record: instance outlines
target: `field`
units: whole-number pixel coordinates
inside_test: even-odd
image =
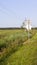
[[[26,30],[22,29],[16,29],[12,30],[0,30],[0,65],[37,65],[37,29],[32,29],[30,32],[30,39],[28,39],[28,32]]]

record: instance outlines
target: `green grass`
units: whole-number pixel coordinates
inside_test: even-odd
[[[37,65],[37,41],[36,43],[37,37],[37,32],[36,34],[30,41],[30,43],[28,43],[28,42],[17,51],[13,54],[11,54],[11,56],[7,59],[5,60],[4,65]],[[36,35],[36,39],[35,37]],[[35,39],[34,40],[34,38],[35,38]],[[34,43],[34,41],[35,41],[35,42]]]
[[[24,44],[24,45],[19,47],[19,49],[16,52],[10,54],[10,56],[8,56],[7,58],[4,58],[4,61],[0,62],[0,65],[37,65],[37,31],[35,32],[35,31],[32,32],[32,38],[28,40],[25,41],[25,42],[20,42]],[[16,46],[14,48],[16,47],[17,40],[19,42],[18,38],[21,39],[20,41],[22,41],[23,38],[24,38],[24,40],[25,40],[25,36],[24,35],[26,35],[27,36],[27,33],[26,32],[25,33],[24,32],[19,30],[19,31],[17,31],[16,30],[12,32],[10,31],[3,32],[4,34],[7,34],[6,36],[7,36],[7,38],[4,37],[4,38],[3,37],[1,39],[8,40],[7,42],[10,42],[10,39],[12,41],[12,39],[17,39],[15,40],[16,41],[14,45]],[[18,36],[17,36],[18,33]],[[11,48],[11,47],[8,47]],[[9,34],[8,33],[9,32]],[[2,34],[0,33],[2,35]],[[14,37],[14,36],[16,36]],[[18,48],[18,46],[17,47]],[[16,31],[16,32],[15,31]],[[13,35],[14,35],[14,36]],[[21,38],[22,38],[22,39]],[[26,43],[26,44],[25,44]],[[8,49],[9,50],[9,49]],[[6,50],[5,51],[6,51]],[[4,55],[4,54],[3,55]]]
[[[22,43],[26,41],[27,39],[27,33],[25,32],[22,31],[24,30],[0,30],[0,63],[2,61],[12,53],[13,53],[18,50],[19,47],[23,45]]]

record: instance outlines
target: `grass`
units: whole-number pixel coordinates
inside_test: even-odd
[[[4,58],[4,61],[0,62],[0,65],[37,65],[37,30],[35,34],[35,30],[34,33],[32,31],[33,35],[32,38],[29,41],[28,40],[24,42],[21,42],[21,43],[24,43],[24,45],[20,47],[19,48],[15,53],[11,53],[10,56],[7,57],[7,58]],[[19,32],[17,32],[15,33],[16,35],[15,35],[15,39],[17,39],[17,40],[15,40],[17,42],[18,41],[18,38],[17,38],[17,33],[20,39],[21,39],[20,36],[22,36],[23,37],[22,34],[24,34],[22,31],[20,31],[21,34],[18,34]],[[9,40],[11,40],[12,39],[12,36],[11,36],[12,35],[12,32],[11,33],[9,33],[10,36],[9,36]],[[4,32],[8,34],[8,32]],[[16,44],[14,44],[16,48]],[[26,34],[26,32],[25,33]],[[14,34],[14,33],[13,33]],[[22,38],[23,39],[23,38]],[[21,40],[22,41],[22,40]],[[10,42],[10,41],[9,41]],[[26,43],[26,44],[25,44]],[[17,47],[18,48],[18,47]]]
[[[21,30],[0,30],[0,37],[1,35],[0,40],[0,62],[4,60],[6,56],[7,57],[12,53],[14,53],[17,49],[18,51],[18,48],[22,45],[24,45],[22,43],[27,40],[27,33],[25,31],[25,33]]]

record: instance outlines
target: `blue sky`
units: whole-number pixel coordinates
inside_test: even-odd
[[[29,18],[32,22],[32,26],[37,26],[37,0],[0,0],[0,27],[19,27],[23,24],[22,23],[25,19],[26,16],[28,20]]]

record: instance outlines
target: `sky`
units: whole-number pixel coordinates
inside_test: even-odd
[[[31,20],[32,24],[33,27],[37,27],[37,0],[0,0],[0,27],[20,27],[25,19],[26,18]]]

